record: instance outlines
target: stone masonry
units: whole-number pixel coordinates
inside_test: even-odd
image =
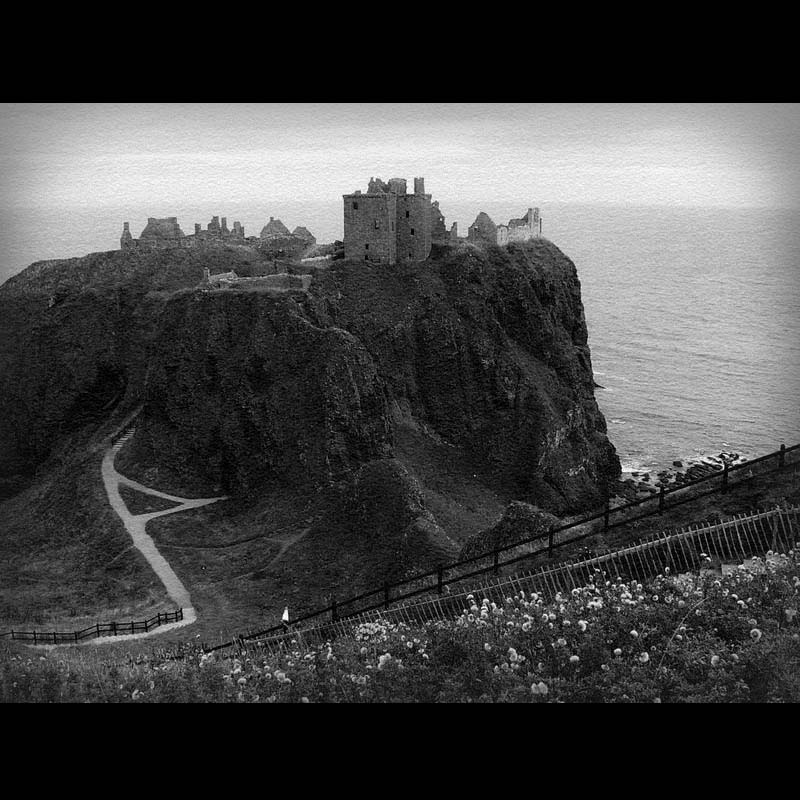
[[[160,218],[148,218],[148,223],[137,240],[131,236],[129,222],[124,222],[120,245],[123,250],[141,249],[190,248],[207,246],[216,244],[241,245],[259,248],[282,246],[285,250],[304,251],[316,243],[315,237],[304,227],[299,226],[291,233],[281,221],[270,217],[270,221],[263,229],[260,237],[246,237],[244,228],[239,221],[234,221],[232,230],[228,228],[226,217],[213,216],[205,231],[198,222],[194,224],[194,234],[187,235],[181,230],[176,217]]]
[[[394,178],[387,183],[378,178],[371,178],[366,194],[360,191],[344,196],[344,258],[391,264],[406,260],[413,261],[424,261],[430,254],[435,215],[432,207],[430,194],[425,193],[424,178],[414,178],[414,194],[408,194],[406,179]],[[440,227],[444,228],[443,216]]]
[[[475,221],[468,229],[468,241],[475,243],[483,242],[504,245],[510,242],[525,241],[540,237],[542,232],[542,219],[538,208],[529,208],[526,214],[522,218],[511,219],[507,225],[496,225],[485,212],[480,212]]]

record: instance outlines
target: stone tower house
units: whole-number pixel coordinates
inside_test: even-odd
[[[432,219],[431,195],[425,193],[424,178],[414,178],[414,194],[407,193],[407,183],[405,179],[395,178],[386,183],[379,178],[371,178],[366,194],[359,191],[344,196],[344,254],[346,259],[364,260],[390,264],[405,260],[418,261],[427,259],[431,251]]]

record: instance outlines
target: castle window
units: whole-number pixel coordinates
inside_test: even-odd
[[[408,218],[410,217],[410,213],[409,210],[406,210],[405,215],[406,218]]]
[[[413,237],[415,234],[415,228],[414,230],[412,227],[410,232]]]
[[[394,225],[394,221],[392,221],[391,224],[391,230],[394,231],[395,229]]]
[[[356,202],[354,201],[352,205],[353,210],[358,210],[358,202]]]
[[[368,250],[369,248],[369,243],[365,243],[365,250]]]
[[[375,219],[375,229],[379,229],[380,225],[379,224],[379,220],[377,219]]]

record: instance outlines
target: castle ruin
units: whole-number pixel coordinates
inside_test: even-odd
[[[204,268],[203,280],[200,285],[204,290],[221,290],[232,289],[248,291],[265,291],[282,294],[296,292],[307,292],[313,280],[313,276],[309,274],[300,274],[280,273],[269,275],[250,277],[241,277],[234,271],[212,274],[209,268]]]
[[[540,237],[542,232],[542,219],[538,208],[529,208],[526,214],[522,218],[511,219],[507,225],[496,225],[485,212],[480,212],[468,230],[467,240],[472,243],[487,243],[503,245],[513,242],[527,241],[531,239]]]
[[[355,259],[395,265],[397,261],[421,261],[428,258],[432,243],[445,241],[444,218],[438,208],[438,203],[431,204],[431,195],[425,192],[424,178],[418,177],[414,179],[414,194],[408,194],[406,179],[394,178],[387,183],[378,178],[370,179],[366,194],[358,190],[352,194],[344,195],[344,259]]]
[[[227,227],[227,217],[213,216],[206,229],[202,229],[200,223],[195,223],[193,234],[186,235],[180,228],[176,217],[158,218],[148,218],[148,223],[137,240],[131,236],[129,222],[124,222],[120,245],[122,250],[145,249],[151,250],[177,247],[186,248],[202,247],[217,244],[250,246],[260,249],[280,249],[292,253],[304,251],[316,244],[316,239],[307,228],[299,226],[292,232],[278,219],[270,217],[270,221],[262,230],[260,237],[246,237],[244,228],[239,221],[234,221],[232,230]]]
[[[453,223],[449,231],[439,205],[425,190],[424,177],[414,177],[414,193],[408,193],[406,178],[393,178],[386,182],[378,178],[370,178],[367,190],[343,195],[344,211],[343,256],[349,260],[360,260],[391,265],[403,261],[422,262],[429,257],[433,245],[457,244],[459,240],[457,224]],[[276,257],[300,258],[315,247],[316,239],[307,228],[299,226],[290,232],[280,219],[271,217],[258,236],[247,237],[240,222],[234,221],[232,230],[227,227],[227,218],[214,216],[204,231],[197,223],[193,234],[185,235],[175,217],[151,218],[137,240],[132,237],[128,221],[124,223],[120,244],[122,250],[202,247],[217,244],[248,246]],[[466,241],[472,244],[490,244],[503,245],[538,238],[542,233],[542,219],[538,208],[529,208],[524,216],[509,220],[507,225],[496,225],[485,212],[480,212],[468,230]]]

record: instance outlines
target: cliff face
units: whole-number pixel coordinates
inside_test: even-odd
[[[606,436],[606,424],[594,398],[592,371],[578,278],[573,263],[548,241],[536,240],[525,244],[483,250],[467,246],[444,251],[426,263],[383,268],[351,263],[320,272],[314,283],[311,303],[321,321],[349,329],[367,348],[384,380],[395,415],[410,417],[449,443],[471,452],[505,485],[507,494],[562,513],[599,502],[606,481],[619,474],[619,461]]]
[[[289,482],[319,487],[348,477],[372,460],[391,458],[397,426],[420,426],[437,440],[480,458],[508,495],[559,512],[578,510],[600,500],[604,483],[620,471],[594,396],[586,329],[575,267],[554,245],[542,240],[502,249],[446,248],[424,263],[383,267],[339,261],[317,271],[309,296],[243,292],[200,292],[189,288],[199,283],[203,268],[247,270],[241,252],[221,249],[209,255],[187,251],[134,254],[118,252],[34,266],[0,288],[0,469],[8,476],[40,463],[65,429],[100,423],[142,406],[132,452],[135,461],[163,466],[175,474],[207,479],[242,497],[253,497],[262,485]]]
[[[200,464],[203,476],[237,494],[252,494],[265,482],[278,480],[323,485],[358,468],[362,463],[391,454],[391,433],[384,385],[368,352],[357,338],[344,329],[314,324],[291,297],[278,297],[252,292],[181,293],[166,304],[150,348],[143,392],[144,409],[135,439],[134,456],[166,466],[176,474]]]

